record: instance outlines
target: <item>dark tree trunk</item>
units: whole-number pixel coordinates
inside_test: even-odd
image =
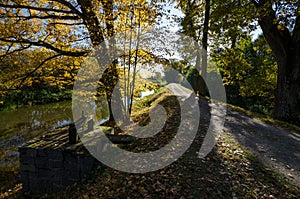
[[[290,122],[297,124],[300,124],[300,95],[300,75],[299,71],[300,67],[299,58],[299,46],[298,49],[288,49],[287,53],[287,57],[280,62],[278,62],[278,73],[277,78],[278,78],[276,91],[275,102],[274,116],[275,118]],[[291,46],[288,48],[292,48]]]
[[[290,46],[287,52],[287,56],[286,61],[282,63],[278,63],[278,79],[276,93],[274,115],[275,118],[296,124],[300,126],[300,58],[300,48],[299,44],[295,44]]]
[[[93,5],[90,1],[78,0],[78,2],[82,10],[84,23],[87,28],[89,32],[90,38],[94,47],[101,45],[102,50],[103,54],[109,53],[114,51],[115,44],[113,40],[109,47],[104,42],[104,30],[101,28],[99,20],[94,12]],[[118,71],[116,67],[117,65],[117,61],[112,62],[108,68],[107,67],[100,81],[104,84],[108,104],[109,108],[109,119],[108,123],[114,126],[115,122],[112,112],[112,95],[114,88],[119,80]],[[114,29],[113,6],[113,1],[106,1],[102,0],[101,2],[103,6],[105,22],[106,26],[105,30],[109,40],[111,38],[114,36]],[[120,103],[113,103],[114,105]]]
[[[113,62],[105,72],[107,73],[105,84],[105,87],[106,93],[109,109],[109,121],[108,121],[111,126],[115,126],[115,120],[113,116],[112,107],[112,105],[116,105],[114,106],[120,105],[119,96],[119,90],[117,91],[118,96],[116,98],[119,102],[112,102],[112,94],[115,87],[118,82],[119,78],[119,76],[117,68],[117,60],[114,60]],[[108,37],[112,38],[114,36],[114,32],[115,32],[114,28],[113,7],[113,1],[108,0],[110,1],[101,0],[101,2],[103,6],[105,18],[106,28],[107,33]],[[115,52],[115,42],[113,38],[112,42],[109,47],[111,52]]]
[[[106,72],[105,77],[106,77],[103,81],[103,82],[105,85],[106,96],[107,98],[109,110],[109,119],[108,121],[111,126],[114,126],[115,124],[115,120],[112,113],[112,105],[116,105],[114,106],[120,105],[120,99],[119,102],[113,102],[112,99],[113,90],[115,87],[117,83],[119,78],[118,73],[116,66],[117,65],[116,61],[114,61]],[[121,96],[117,96],[117,97],[113,99],[117,99]]]
[[[300,20],[298,15],[294,29],[291,34],[287,28],[285,28],[282,30],[277,28],[277,24],[274,23],[275,19],[275,13],[272,9],[271,5],[269,5],[269,13],[264,13],[259,21],[259,23],[263,31],[263,33],[275,56],[278,65],[277,86],[275,96],[275,107],[273,115],[277,119],[300,125]]]
[[[205,3],[205,13],[203,29],[202,44],[202,62],[201,73],[202,79],[205,81],[200,81],[200,94],[203,96],[207,95],[206,94],[206,89],[205,82],[207,74],[207,57],[208,39],[209,24],[210,12],[210,0],[206,0]]]
[[[194,75],[194,85],[193,87],[196,95],[197,95],[201,94],[199,92],[200,88],[199,90],[199,85],[202,84],[198,81],[200,81],[200,73],[199,75],[200,66],[201,52],[200,52],[198,43],[196,43],[197,54],[196,55],[196,63],[195,67],[196,69]]]

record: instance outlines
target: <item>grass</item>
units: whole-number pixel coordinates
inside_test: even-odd
[[[268,116],[253,112],[247,110],[240,107],[235,106],[230,104],[227,104],[227,108],[228,107],[233,110],[244,113],[245,114],[251,117],[262,121],[268,124],[272,125],[276,127],[281,128],[293,133],[300,135],[300,127],[283,121],[277,120]]]

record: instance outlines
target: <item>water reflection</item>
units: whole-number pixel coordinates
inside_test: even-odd
[[[43,105],[39,105],[30,107],[26,107],[15,110],[9,111],[0,111],[0,147],[1,151],[0,156],[0,168],[5,159],[9,158],[17,155],[17,146],[21,145],[25,142],[41,134],[46,132],[51,129],[67,125],[73,121],[72,112],[72,104],[71,101],[62,102]],[[96,107],[97,119],[98,119],[96,123],[101,124],[105,121],[108,115],[108,110],[107,103],[103,101],[98,102]]]

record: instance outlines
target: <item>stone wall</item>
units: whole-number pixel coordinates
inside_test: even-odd
[[[66,186],[71,185],[80,180],[88,173],[92,170],[95,165],[103,165],[92,156],[83,145],[81,141],[78,141],[74,143],[70,142],[69,137],[69,129],[66,127],[57,129],[47,133],[30,141],[21,147],[19,147],[20,159],[20,169],[21,181],[23,184],[23,191],[35,194],[52,193],[59,191],[65,188]],[[115,144],[127,144],[136,140],[135,137],[122,135],[111,135],[112,127],[99,127],[103,130],[108,138]],[[100,141],[97,136],[103,136],[97,131],[88,133],[86,136],[91,136],[91,140],[96,141]],[[105,150],[106,147],[101,145],[101,150]]]
[[[28,192],[35,194],[56,192],[66,187],[66,186],[71,185],[80,180],[90,171],[91,171],[96,161],[93,157],[86,154],[79,154],[72,151],[65,151],[58,149],[54,150],[46,149],[36,149],[24,147],[19,148],[20,156],[20,168],[21,180],[23,184],[23,191]]]
[[[57,129],[47,133],[28,142],[26,144],[19,148],[20,158],[20,169],[21,181],[23,184],[23,191],[35,194],[50,193],[56,192],[64,188],[69,185],[71,185],[80,180],[83,179],[84,175],[91,171],[96,163],[98,162],[94,157],[89,154],[80,141],[75,144],[70,144],[69,139],[68,127],[63,128]]]

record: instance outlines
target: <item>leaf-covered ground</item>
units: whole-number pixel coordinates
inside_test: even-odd
[[[197,155],[201,140],[201,136],[199,136],[187,152],[180,159],[169,166],[158,171],[144,174],[130,174],[114,170],[107,167],[103,170],[99,169],[83,182],[74,187],[70,187],[64,192],[49,196],[49,197],[76,198],[183,198],[282,198],[299,198],[300,194],[296,187],[290,184],[280,175],[265,167],[253,156],[247,152],[243,151],[239,144],[225,134],[219,141],[217,145],[211,153],[204,159],[199,159]]]
[[[45,198],[177,198],[181,199],[188,198],[300,198],[299,188],[288,181],[288,179],[282,175],[265,166],[258,158],[247,151],[239,144],[231,134],[223,133],[212,151],[203,159],[199,159],[197,154],[199,150],[207,130],[208,120],[202,117],[196,138],[186,153],[176,161],[170,165],[160,170],[143,174],[136,174],[121,172],[99,164],[99,166],[84,180],[72,186],[61,192],[42,196]],[[147,98],[147,101],[143,101],[136,104],[137,108],[142,111],[136,112],[135,119],[145,126],[149,121],[149,116],[146,112],[149,106],[159,103],[166,107],[168,118],[166,123],[162,131],[152,138],[142,139],[129,145],[121,146],[123,148],[132,151],[147,151],[155,150],[163,146],[171,140],[175,136],[178,125],[176,121],[180,120],[178,103],[175,98],[167,93],[161,93],[151,98]],[[32,198],[32,195],[23,194],[19,185],[15,191],[7,192],[1,196],[6,196],[20,198]]]

